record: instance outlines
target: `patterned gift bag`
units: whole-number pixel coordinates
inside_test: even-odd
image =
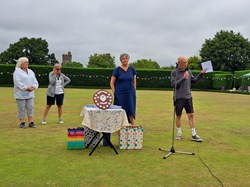
[[[139,125],[136,129],[135,145],[135,149],[142,149],[143,143],[143,128],[140,126]]]
[[[132,127],[129,127],[128,130],[127,146],[127,149],[135,149],[135,145],[136,133],[136,128]]]
[[[142,149],[143,141],[143,128],[140,126],[136,126],[138,127],[128,127],[122,128],[119,132],[119,148],[122,149]]]
[[[121,130],[120,128],[119,135],[119,148],[122,149],[127,149],[128,139],[128,128],[122,128]]]
[[[86,126],[84,126],[84,140],[86,147],[90,142],[93,137],[94,137],[97,132],[91,129]],[[90,146],[89,144],[89,147],[93,147],[97,144],[101,137],[100,136],[100,132],[92,142]],[[100,145],[101,144],[97,145],[100,146]]]

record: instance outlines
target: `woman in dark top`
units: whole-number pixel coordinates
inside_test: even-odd
[[[120,55],[120,58],[121,64],[119,67],[115,68],[112,74],[111,80],[110,82],[110,86],[114,95],[114,104],[120,106],[125,110],[128,120],[132,125],[132,126],[136,126],[135,123],[136,103],[136,73],[135,69],[128,64],[129,59],[129,55],[124,53]],[[104,138],[103,143],[104,146],[109,146],[109,144]],[[110,139],[110,133],[106,133],[106,137]]]
[[[129,55],[127,54],[121,54],[120,57],[121,65],[114,69],[111,79],[110,84],[112,91],[114,95],[114,104],[122,107],[126,112],[129,121],[132,125],[133,126],[137,126],[135,125],[136,103],[136,71],[133,67],[129,66]]]

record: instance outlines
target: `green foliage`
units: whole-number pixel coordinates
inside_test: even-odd
[[[57,63],[59,63],[59,62],[56,58],[54,53],[50,54],[48,54],[48,64],[52,64],[53,65]]]
[[[209,73],[205,74],[202,80],[196,83],[191,85],[192,88],[199,89],[212,89],[212,79],[213,73]],[[198,76],[196,75],[200,74],[201,70],[192,70],[193,77],[194,76]]]
[[[243,86],[247,88],[249,85],[250,87],[250,73],[243,75],[242,78],[242,82],[241,86]]]
[[[193,70],[200,70],[201,68],[201,63],[200,65],[201,61],[201,58],[198,56],[192,56],[188,58],[188,67]]]
[[[71,82],[69,87],[96,87],[105,88],[110,87],[110,79],[114,68],[93,68],[71,67],[63,66],[62,72],[71,78]],[[137,88],[156,89],[171,89],[170,80],[171,70],[160,69],[156,70],[147,70],[137,69]],[[31,65],[28,67],[34,71],[38,80],[40,86],[46,86],[47,88],[48,82],[48,75],[52,70],[53,66],[43,65]],[[0,85],[12,85],[13,83],[12,78],[12,74],[15,69],[15,65],[0,64]],[[213,74],[225,74],[225,72],[213,71],[215,72],[205,74],[203,79],[197,83],[192,85],[192,88],[199,89],[213,89]],[[241,74],[237,72],[236,77],[240,78],[239,86],[241,85],[241,81],[242,75],[246,73]],[[200,72],[200,70],[193,70],[192,72],[194,76],[198,75]],[[229,71],[228,74],[233,75]]]
[[[246,70],[242,71],[237,71],[234,73],[235,87],[237,90],[242,84],[242,79],[243,75],[248,74],[246,73],[250,73],[250,70]]]
[[[32,64],[41,65],[50,63],[53,64],[57,62],[54,53],[50,54],[47,52],[49,52],[48,45],[47,41],[42,39],[43,38],[29,38],[26,37],[19,39],[19,41],[13,44],[10,44],[9,48],[7,50],[0,54],[0,63],[3,64],[16,64],[16,60],[21,57],[25,56],[29,58],[29,63]]]
[[[74,62],[70,62],[63,64],[63,67],[79,67],[83,68],[83,64],[79,63],[81,62],[76,62],[72,61]]]
[[[229,74],[214,74],[213,77],[213,89],[221,90],[226,89],[231,89],[233,86],[233,75]]]
[[[130,67],[131,66],[138,69],[138,68],[141,69],[160,69],[160,66],[157,62],[150,59],[142,59],[140,60],[135,61],[137,62],[130,63]]]
[[[88,68],[115,68],[116,64],[115,66],[115,59],[114,55],[113,58],[110,53],[103,54],[99,54],[95,53],[95,54],[90,56],[89,59],[89,61],[87,65]]]
[[[176,67],[173,65],[169,65],[171,66],[165,66],[161,67],[161,69],[170,70],[172,70]]]
[[[136,70],[137,74],[137,87],[142,88],[171,88],[170,79],[171,71],[167,70],[138,70],[140,69]]]
[[[206,39],[200,51],[200,56],[202,57],[202,61],[204,61],[211,60],[213,65],[214,70],[229,71],[242,70],[246,69],[248,63],[249,65],[250,61],[250,43],[247,38],[246,40],[240,33],[237,33],[237,34],[232,31],[221,31],[216,33],[213,39]]]
[[[12,64],[0,64],[0,85],[13,85],[13,77],[12,73],[14,72],[16,65]]]

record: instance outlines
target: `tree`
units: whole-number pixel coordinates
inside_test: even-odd
[[[0,63],[5,64],[15,64],[17,59],[21,57],[25,56],[29,58],[29,63],[32,64],[39,64],[37,65],[52,63],[52,64],[58,62],[55,57],[54,53],[50,54],[48,54],[49,50],[48,49],[48,45],[47,41],[42,39],[43,38],[29,38],[25,37],[20,39],[19,40],[19,41],[13,44],[10,44],[9,48],[7,50],[0,54]]]
[[[213,68],[215,70],[231,71],[240,70],[244,70],[250,62],[250,44],[248,40],[243,37],[240,33],[235,34],[233,31],[221,31],[216,33],[213,39],[206,39],[200,51],[200,56],[202,57],[202,61],[212,60]]]
[[[188,67],[193,70],[200,70],[201,68],[201,63],[200,65],[201,61],[201,58],[198,56],[192,56],[188,58]]]
[[[168,66],[164,66],[160,68],[162,69],[168,70],[172,70],[177,66],[172,65]]]
[[[81,62],[76,62],[72,61],[74,62],[70,62],[63,64],[63,67],[79,67],[83,68],[83,64],[79,63]]]
[[[49,58],[48,63],[49,64],[53,65],[60,62],[56,59],[56,58],[54,53],[50,54],[48,54],[48,60]]]
[[[140,60],[135,61],[137,62],[130,63],[131,66],[135,68],[146,69],[160,69],[160,66],[157,62],[150,59],[142,59]]]
[[[115,66],[115,59],[114,55],[113,58],[110,53],[103,54],[99,54],[95,53],[95,54],[90,56],[89,59],[89,61],[87,65],[88,68],[115,68],[116,64]]]

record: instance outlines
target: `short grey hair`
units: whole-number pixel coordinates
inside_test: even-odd
[[[122,57],[126,56],[128,59],[129,61],[130,57],[127,53],[122,53],[120,56],[120,62],[122,58]]]
[[[17,61],[16,67],[21,68],[21,65],[30,61],[29,60],[27,57],[20,57]]]
[[[61,68],[61,65],[59,63],[55,63],[57,64],[54,64],[53,69]]]

